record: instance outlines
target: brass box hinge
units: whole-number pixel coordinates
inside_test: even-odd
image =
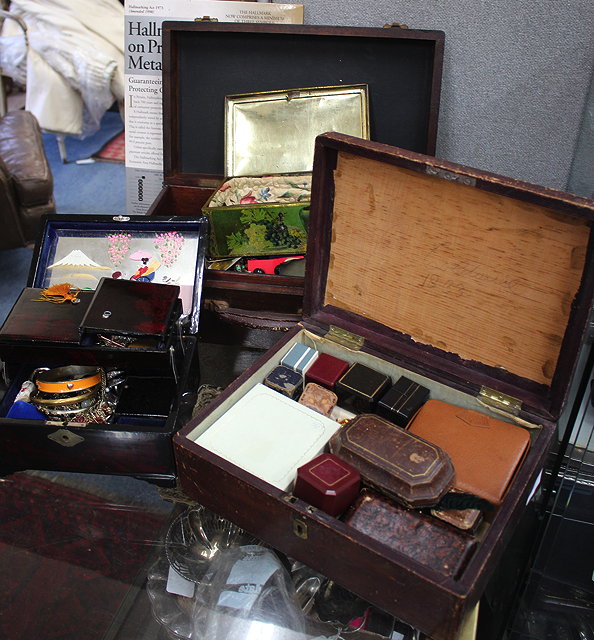
[[[365,341],[363,337],[343,329],[334,325],[331,325],[325,337],[334,342],[355,351],[360,350],[364,345]]]
[[[515,416],[518,416],[522,407],[521,401],[511,396],[487,387],[482,386],[479,393],[479,398],[487,405]]]
[[[218,18],[214,17],[206,16],[201,16],[203,17],[193,19],[196,22],[219,22]]]
[[[392,28],[409,29],[408,25],[402,23],[393,23],[384,24],[382,28]]]

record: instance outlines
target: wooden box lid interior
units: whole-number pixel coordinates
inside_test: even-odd
[[[317,137],[310,230],[310,248],[305,285],[305,315],[325,326],[333,322],[364,336],[375,344],[398,344],[401,352],[417,360],[421,368],[471,386],[487,385],[517,398],[541,415],[558,418],[587,325],[593,297],[591,222],[594,216],[593,201],[440,161],[429,157],[336,134]]]
[[[400,29],[327,27],[304,25],[277,25],[194,22],[163,22],[163,105],[164,127],[163,146],[165,183],[172,185],[216,186],[225,175],[225,97],[229,95],[278,91],[300,88],[366,84],[369,89],[371,139],[426,153],[433,153],[435,146],[444,39],[443,32]]]

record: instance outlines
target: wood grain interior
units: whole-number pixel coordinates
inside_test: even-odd
[[[590,229],[585,220],[522,201],[362,157],[340,153],[335,174],[335,195],[332,238],[325,302],[373,320],[412,337],[415,341],[540,382],[549,385],[554,373],[573,300],[581,281]]]

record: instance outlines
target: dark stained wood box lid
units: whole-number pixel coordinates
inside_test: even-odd
[[[334,324],[364,338],[368,348],[397,354],[419,371],[453,386],[478,393],[483,385],[522,401],[521,413],[556,421],[563,406],[586,331],[593,301],[594,273],[592,268],[594,201],[400,149],[330,132],[317,137],[313,175],[309,255],[305,281],[304,324],[322,330]]]
[[[224,127],[225,95],[341,85],[367,84],[369,88],[371,139],[425,153],[433,153],[435,148],[443,56],[444,32],[394,28],[373,28],[174,21],[167,21],[162,24],[163,50],[163,138],[164,180],[167,185],[217,187],[225,174],[224,151]]]

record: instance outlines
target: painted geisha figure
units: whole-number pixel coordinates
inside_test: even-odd
[[[161,263],[149,253],[141,250],[142,251],[137,251],[130,256],[130,259],[136,261],[140,261],[141,265],[129,279],[134,280],[141,282],[150,282],[154,279],[156,270],[160,267]]]

